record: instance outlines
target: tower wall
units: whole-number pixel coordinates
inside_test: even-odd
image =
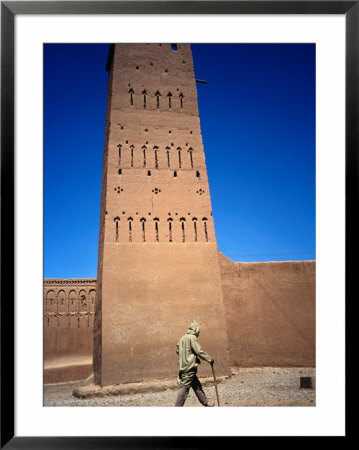
[[[167,377],[177,371],[176,344],[194,318],[200,323],[202,331],[200,341],[205,350],[215,358],[218,375],[229,373],[228,342],[224,315],[217,245],[214,230],[211,205],[198,111],[196,86],[190,44],[178,45],[173,50],[170,44],[119,44],[114,47],[114,52],[110,67],[102,191],[99,249],[98,281],[95,313],[94,344],[94,360],[95,382],[102,385]],[[200,372],[210,371],[207,365]]]

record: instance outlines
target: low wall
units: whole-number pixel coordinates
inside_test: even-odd
[[[219,256],[225,313],[229,340],[230,357],[232,366],[250,367],[257,366],[315,366],[315,261],[307,261],[251,263],[235,263],[220,253]]]
[[[96,291],[96,279],[45,279],[44,284],[44,348],[43,352],[44,362],[44,383],[73,381],[85,378],[92,373],[93,333],[93,324],[94,306]]]

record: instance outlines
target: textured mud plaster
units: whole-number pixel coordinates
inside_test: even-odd
[[[231,365],[244,367],[262,366],[315,367],[315,261],[303,261],[263,263],[235,263],[219,253],[222,289],[230,352]],[[52,383],[85,379],[92,372],[93,332],[93,301],[95,297],[96,280],[58,279],[46,279],[44,285],[44,383]],[[192,276],[185,286],[176,286],[180,293],[195,283],[197,288],[191,290],[176,308],[185,305],[188,298],[194,298],[201,285]],[[154,291],[152,295],[153,308],[159,310],[156,322],[160,334],[165,332],[172,319],[164,324],[160,307],[154,299],[159,295]],[[159,270],[172,271],[172,267],[159,268],[156,257],[152,267],[154,272]],[[136,320],[140,328],[147,310],[143,309]],[[208,366],[201,364],[200,373],[208,373]],[[179,272],[187,262],[178,260]],[[222,355],[216,354],[216,367]],[[201,342],[207,331],[206,327],[200,337]],[[170,283],[176,283],[176,271],[173,279]],[[177,369],[173,365],[169,371]],[[173,379],[173,371],[168,376]],[[152,332],[157,333],[156,326]],[[83,298],[84,293],[89,301]],[[173,349],[170,343],[169,350]],[[211,329],[207,327],[209,334]]]
[[[98,276],[94,329],[94,372],[96,384],[104,385],[175,376],[177,369],[175,346],[193,318],[201,324],[201,343],[215,359],[218,375],[230,374],[227,333],[224,312],[217,246],[213,223],[210,195],[198,113],[196,86],[190,44],[178,44],[119,44],[114,46],[109,65],[109,79],[101,205]],[[209,368],[203,367],[203,375],[210,375]]]
[[[223,254],[219,254],[226,320],[227,322],[231,364],[244,367],[263,366],[315,366],[315,261],[295,261],[256,263],[236,263],[226,258]]]
[[[43,333],[44,383],[76,380],[87,377],[92,371],[93,331],[94,308],[96,293],[96,279],[49,279],[44,281],[44,298]]]

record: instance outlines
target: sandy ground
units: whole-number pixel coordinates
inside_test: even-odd
[[[315,389],[306,389],[300,388],[300,377],[315,377],[315,368],[284,368],[263,367],[259,368],[232,368],[232,377],[222,381],[218,385],[219,398],[221,407],[246,406],[315,406]],[[83,386],[84,382],[75,382],[44,386],[44,406],[138,406],[159,406],[170,407],[174,405],[179,389],[167,389],[160,392],[148,392],[129,395],[121,395],[80,399],[71,395],[74,389]],[[202,407],[191,389],[184,407]],[[216,402],[216,396],[214,384],[203,387],[210,402]]]

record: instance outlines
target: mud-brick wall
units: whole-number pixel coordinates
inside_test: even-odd
[[[45,382],[61,382],[88,376],[92,371],[93,331],[94,308],[96,289],[96,279],[44,279],[44,315],[43,330]]]
[[[219,254],[225,314],[229,338],[230,357],[232,366],[250,367],[257,366],[315,366],[315,261],[307,261],[252,263],[236,263],[227,258],[223,254]]]

